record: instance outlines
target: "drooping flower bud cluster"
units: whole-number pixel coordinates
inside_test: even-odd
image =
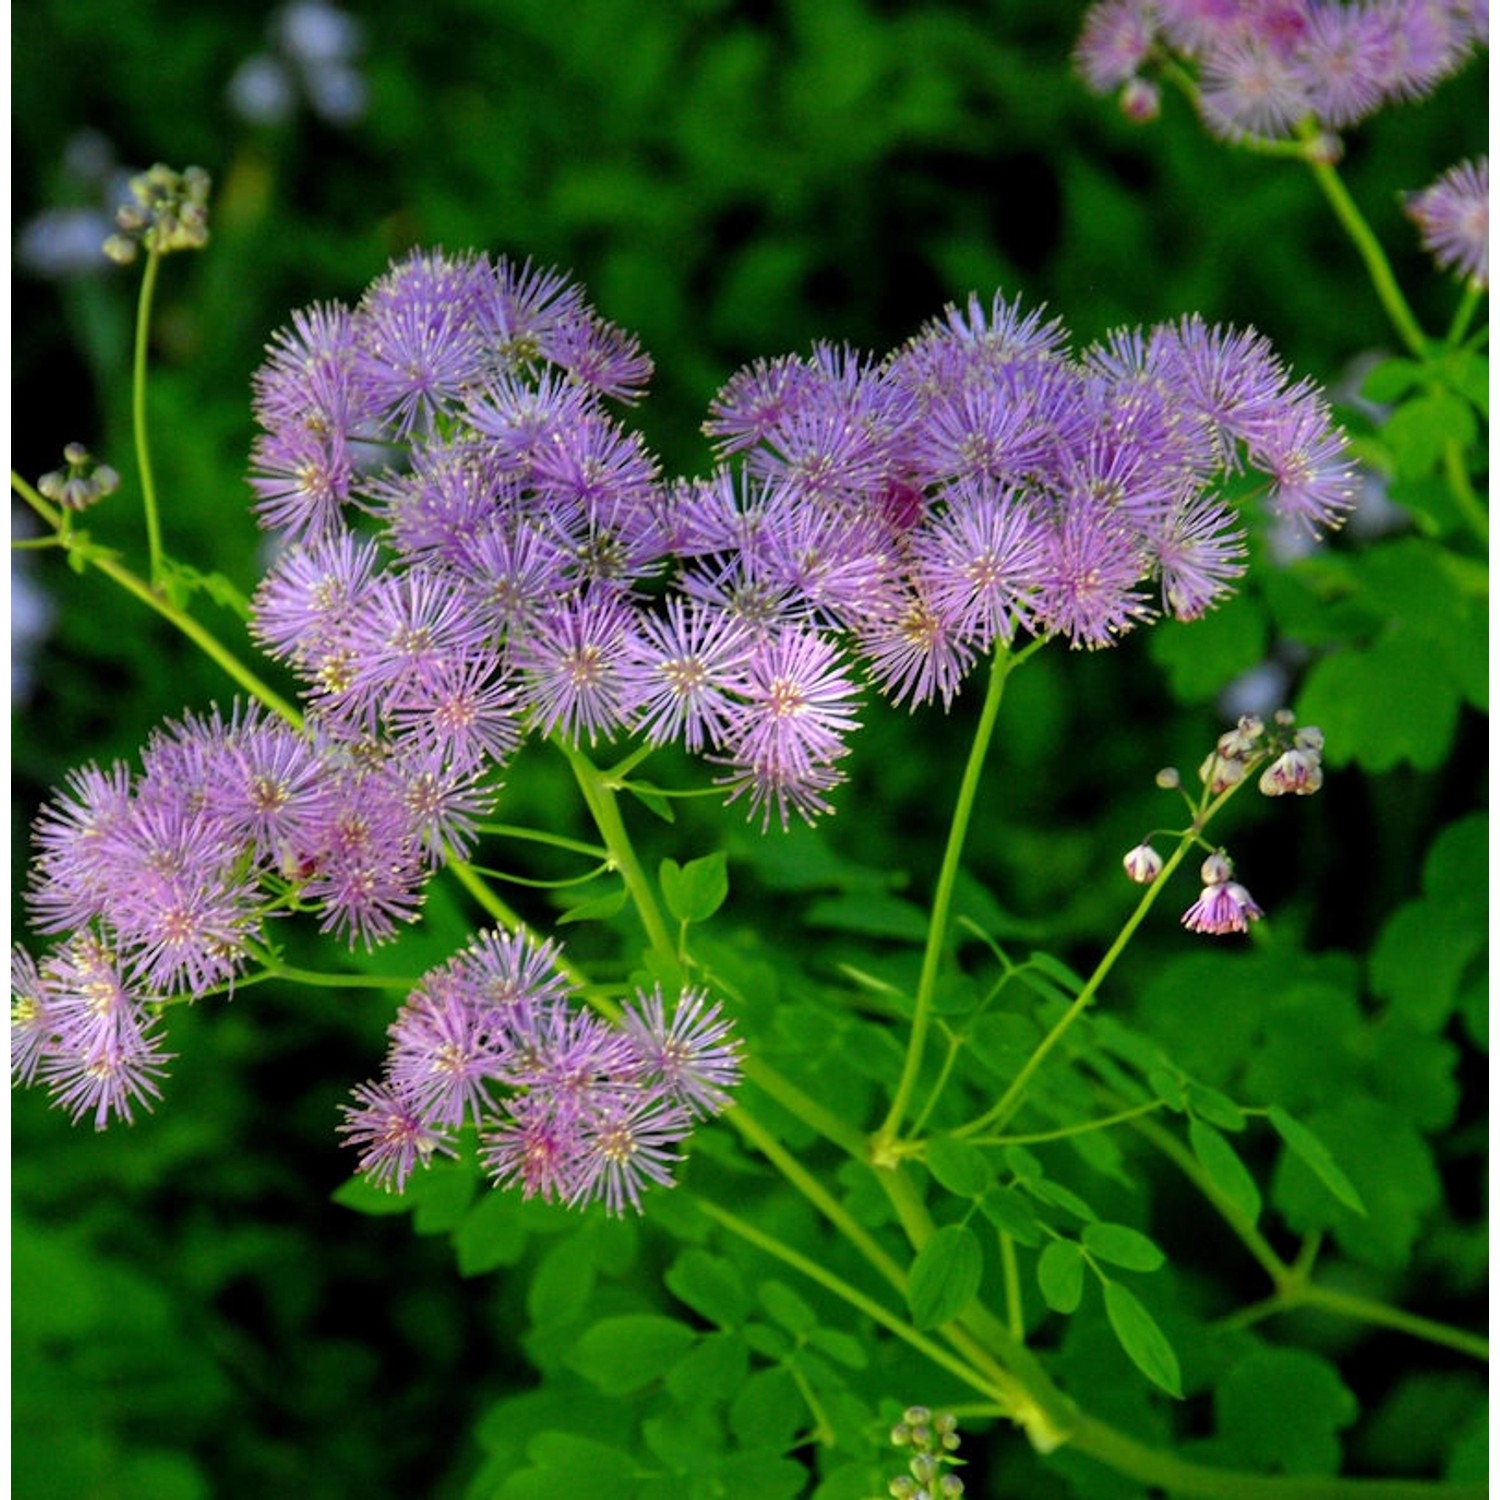
[[[499,1186],[519,1185],[524,1196],[576,1205],[601,1200],[612,1214],[640,1206],[640,1193],[647,1183],[670,1184],[678,1146],[699,1120],[723,1111],[739,1078],[739,1049],[730,1025],[700,990],[685,989],[669,1010],[659,987],[628,1002],[619,1028],[576,1006],[557,967],[557,946],[491,930],[477,935],[463,953],[424,976],[390,1028],[391,1043],[383,1080],[358,1087],[341,1129],[360,1154],[358,1171],[385,1188],[401,1190],[414,1167],[453,1150],[458,1129],[468,1120],[478,1128],[482,1160]]]
[[[154,254],[201,249],[208,243],[208,200],[211,182],[208,172],[193,165],[180,172],[159,163],[130,180],[131,199],[117,209],[115,217],[118,230],[105,241],[103,249],[106,256],[121,266],[133,263],[141,245]]]
[[[86,509],[112,494],[119,488],[120,477],[116,470],[107,464],[95,464],[86,448],[81,443],[71,442],[64,449],[64,468],[43,474],[36,484],[41,494],[69,511],[76,512]]]
[[[1122,109],[1134,121],[1154,118],[1157,86],[1153,75],[1165,66],[1185,66],[1197,80],[1199,109],[1210,130],[1226,138],[1288,139],[1309,119],[1326,131],[1315,148],[1336,158],[1338,141],[1325,133],[1348,128],[1387,105],[1425,96],[1487,42],[1487,5],[1473,0],[1311,0],[1098,0],[1087,14],[1074,55],[1088,84],[1100,94],[1119,90]]]
[[[897,1500],[955,1500],[965,1492],[963,1481],[951,1469],[964,1462],[955,1455],[961,1443],[957,1431],[957,1419],[950,1413],[934,1413],[921,1405],[907,1408],[889,1436],[893,1447],[912,1449],[907,1472],[892,1479],[887,1492]]]
[[[1223,733],[1198,772],[1208,798],[1218,797],[1240,785],[1257,768],[1264,767],[1256,785],[1263,796],[1310,795],[1322,786],[1321,754],[1324,736],[1314,725],[1297,729],[1292,711],[1283,708],[1275,713],[1270,731],[1257,715],[1243,716],[1232,729]],[[1201,865],[1202,893],[1181,919],[1190,931],[1216,935],[1244,931],[1264,914],[1246,888],[1233,879],[1234,868],[1227,854],[1221,849],[1212,852]],[[1122,862],[1129,880],[1150,886],[1162,875],[1166,862],[1147,839],[1126,853]],[[1181,789],[1181,774],[1171,766],[1156,774],[1157,786],[1171,790]]]

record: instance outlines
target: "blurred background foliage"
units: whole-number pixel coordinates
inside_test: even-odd
[[[709,459],[697,427],[714,389],[742,362],[830,339],[884,352],[970,289],[1049,304],[1082,343],[1116,326],[1196,313],[1262,328],[1300,373],[1351,393],[1350,363],[1395,348],[1376,301],[1310,178],[1294,165],[1225,150],[1171,97],[1156,125],[1132,127],[1070,73],[1080,4],[518,0],[216,8],[175,0],[34,0],[13,13],[14,466],[34,480],[76,438],[128,477],[90,528],[134,555],[140,540],[130,476],[128,362],[136,279],[92,255],[121,170],[199,163],[215,177],[212,247],[163,267],[150,402],[169,550],[249,592],[265,560],[246,510],[250,375],[270,334],[299,304],[356,297],[391,257],[414,245],[481,248],[574,271],[605,315],[639,333],[659,372],[637,419],[671,471],[702,472]],[[133,1128],[95,1139],[24,1094],[14,1106],[14,1493],[24,1497],[458,1495],[480,1460],[470,1432],[487,1403],[532,1381],[515,1342],[520,1292],[504,1277],[460,1278],[445,1244],[329,1201],[348,1169],[331,1132],[345,1089],[374,1070],[391,997],[280,991],[269,985],[173,1018],[177,1063],[165,1106]],[[1473,880],[1484,832],[1422,869],[1442,827],[1483,805],[1483,637],[1457,664],[1435,738],[1390,750],[1391,677],[1366,686],[1369,730],[1312,804],[1237,808],[1227,831],[1243,875],[1272,917],[1279,951],[1384,948],[1384,967],[1354,1006],[1318,1021],[1329,1046],[1359,1047],[1408,1149],[1405,1242],[1380,1248],[1388,1287],[1428,1285],[1428,1310],[1463,1320],[1481,1304],[1482,1012],[1471,903],[1457,919],[1444,895]],[[1118,854],[1173,812],[1150,782],[1158,765],[1195,766],[1233,710],[1215,700],[1228,681],[1272,660],[1294,696],[1304,666],[1413,615],[1406,642],[1451,634],[1442,581],[1375,592],[1376,615],[1319,613],[1363,578],[1359,537],[1338,541],[1336,577],[1292,568],[1200,627],[1165,627],[1098,656],[1050,652],[1014,679],[969,861],[997,930],[1088,965],[1128,906]],[[19,862],[36,803],[72,764],[130,756],[155,722],[230,694],[211,666],[97,575],[74,577],[49,554],[25,559],[16,623],[33,626],[13,697],[13,837]],[[821,832],[758,840],[733,813],[690,802],[673,831],[642,818],[648,848],[686,858],[728,839],[737,926],[789,921],[820,887],[926,897],[974,703],[914,723],[872,706],[836,816]],[[1473,66],[1429,100],[1379,117],[1351,140],[1344,170],[1427,327],[1445,327],[1457,293],[1426,266],[1398,199],[1477,146],[1484,68]],[[1132,950],[1117,985],[1165,1035],[1198,1036],[1203,1003],[1230,1019],[1257,996],[1163,919]],[[1401,1347],[1376,1339],[1358,1393],[1376,1463],[1406,1404],[1460,1427],[1478,1398],[1460,1375],[1435,1392],[1401,1382]],[[557,766],[519,765],[507,816],[564,825],[576,817]],[[385,962],[413,975],[459,944],[467,916],[438,898],[423,925]],[[1410,1098],[1386,1021],[1399,1006],[1426,1059],[1427,1092]],[[1413,932],[1452,973],[1436,1004],[1414,977]],[[804,958],[825,972],[852,939],[834,910]],[[224,634],[244,641],[233,615],[202,602]]]

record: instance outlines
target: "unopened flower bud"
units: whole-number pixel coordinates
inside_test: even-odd
[[[116,265],[129,266],[136,259],[138,248],[136,242],[123,234],[111,234],[104,242],[102,248],[103,254]]]
[[[64,461],[74,468],[81,468],[87,465],[89,461],[89,452],[80,442],[69,442],[63,450]]]
[[[1284,707],[1275,711],[1273,716],[1274,722],[1281,729],[1289,728],[1295,721],[1295,715],[1293,711]]]
[[[1138,124],[1148,123],[1156,118],[1160,111],[1160,89],[1152,80],[1136,77],[1128,80],[1120,90],[1119,103],[1122,112],[1127,119]]]
[[[1305,143],[1304,152],[1307,160],[1315,165],[1334,166],[1341,162],[1344,152],[1342,138],[1330,132],[1321,132]]]
[[[1241,716],[1235,728],[1221,735],[1217,743],[1218,753],[1226,758],[1244,757],[1251,753],[1264,732],[1264,723],[1256,714]]]
[[[1129,879],[1136,883],[1149,884],[1158,877],[1163,867],[1163,860],[1150,844],[1143,842],[1129,851],[1123,858],[1124,869]]]
[[[1297,731],[1293,740],[1294,746],[1299,749],[1316,753],[1320,753],[1324,745],[1324,735],[1319,727],[1308,725]]]
[[[912,1500],[918,1489],[916,1482],[908,1476],[902,1475],[891,1480],[888,1487],[888,1492],[896,1500]]]
[[[1315,753],[1294,748],[1285,752],[1262,773],[1258,785],[1260,792],[1266,796],[1294,795],[1310,795],[1318,791],[1322,784],[1323,778],[1321,766]]]
[[[1245,763],[1237,757],[1227,757],[1215,750],[1205,761],[1199,771],[1200,778],[1208,788],[1211,794],[1216,795],[1225,791],[1241,782],[1245,774]]]
[[[891,1430],[889,1440],[893,1446],[902,1447],[909,1445],[912,1438],[911,1428],[907,1423],[902,1422],[895,1425]]]
[[[914,1478],[925,1485],[937,1477],[939,1470],[938,1460],[931,1454],[919,1451],[910,1461],[909,1468]]]
[[[1166,790],[1174,790],[1181,786],[1181,775],[1177,768],[1169,766],[1163,768],[1156,773],[1155,784],[1160,788]]]
[[[932,1425],[939,1434],[946,1436],[955,1433],[957,1426],[957,1417],[951,1412],[944,1412],[936,1415],[933,1419]]]
[[[1231,879],[1234,872],[1232,861],[1222,849],[1214,852],[1204,860],[1200,870],[1201,878],[1205,884],[1220,883]]]
[[[938,1494],[946,1500],[956,1500],[964,1494],[964,1484],[961,1478],[955,1474],[945,1474],[939,1481]]]

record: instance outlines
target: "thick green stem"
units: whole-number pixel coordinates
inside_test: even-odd
[[[674,963],[677,959],[677,948],[623,822],[616,794],[606,778],[582,751],[557,740],[558,746],[570,765],[586,804],[610,856],[623,879],[652,947],[658,955]]]
[[[940,966],[946,948],[953,895],[978,788],[1003,694],[1005,681],[1016,660],[1002,644],[992,658],[986,694],[960,785],[933,902],[905,1059],[896,1092],[887,1115],[875,1137],[875,1160],[895,1143],[920,1072]]]
[[[11,487],[59,534],[68,550],[99,570],[178,629],[246,691],[299,730],[304,725],[301,713],[246,666],[206,627],[173,604],[118,561],[114,555],[73,534],[63,536],[64,517],[23,478],[12,471]]]
[[[153,586],[161,584],[163,552],[152,465],[150,455],[146,400],[150,321],[152,304],[161,257],[160,251],[148,249],[139,295],[135,335],[132,394],[132,413],[134,442],[142,493],[149,554],[149,573]]]
[[[1101,1422],[1082,1415],[1074,1429],[1070,1445],[1073,1451],[1085,1453],[1116,1471],[1176,1496],[1201,1496],[1211,1500],[1480,1500],[1487,1492],[1485,1485],[1402,1479],[1328,1478],[1253,1474],[1201,1465],[1150,1447]]]
[[[1428,340],[1401,291],[1384,250],[1332,164],[1310,155],[1305,158],[1310,170],[1362,258],[1375,290],[1393,325],[1410,351],[1420,359],[1428,354]],[[1316,127],[1309,123],[1302,130],[1304,141],[1317,135]]]

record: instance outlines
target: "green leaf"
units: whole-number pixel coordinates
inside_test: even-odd
[[[1165,1263],[1165,1255],[1149,1237],[1128,1226],[1107,1222],[1096,1222],[1084,1225],[1081,1236],[1081,1242],[1085,1250],[1098,1259],[1125,1269],[1146,1272],[1157,1270]]]
[[[1018,1190],[997,1184],[980,1200],[979,1207],[984,1217],[998,1229],[1008,1234],[1020,1244],[1034,1248],[1042,1243],[1042,1229],[1028,1201]]]
[[[671,800],[649,784],[625,781],[623,789],[627,792],[656,817],[668,824],[675,824],[675,810]]]
[[[757,1287],[757,1296],[762,1306],[774,1322],[795,1336],[804,1337],[818,1326],[817,1313],[795,1292],[780,1280],[768,1279]]]
[[[1193,1150],[1211,1183],[1253,1223],[1259,1218],[1262,1204],[1260,1191],[1253,1177],[1229,1142],[1216,1128],[1196,1118],[1190,1122],[1189,1135]]]
[[[633,1497],[638,1493],[636,1478],[638,1462],[629,1452],[599,1442],[575,1432],[545,1431],[532,1438],[526,1449],[531,1467],[514,1472],[497,1492],[497,1500],[546,1500],[563,1493],[580,1500],[608,1500],[614,1496]]]
[[[739,1443],[750,1448],[761,1447],[781,1450],[790,1446],[806,1419],[806,1405],[790,1371],[782,1365],[753,1373],[734,1400],[730,1410],[730,1428]]]
[[[1180,703],[1210,702],[1228,683],[1265,659],[1270,630],[1263,609],[1247,594],[1239,592],[1191,623],[1169,620],[1158,623],[1149,636],[1149,655],[1167,674],[1171,692]]]
[[[1405,403],[1394,412],[1381,430],[1381,437],[1392,453],[1398,476],[1404,479],[1419,478],[1437,469],[1442,462],[1446,444],[1452,440],[1462,448],[1474,441],[1477,431],[1474,413],[1470,404],[1460,397],[1442,392],[1418,396]]]
[[[1013,1078],[1035,1049],[1041,1037],[1039,1027],[1027,1017],[1000,1012],[979,1016],[963,1028],[967,1044],[977,1059],[994,1073],[1005,1079]]]
[[[1109,1323],[1126,1355],[1152,1382],[1177,1399],[1182,1399],[1180,1367],[1174,1349],[1153,1318],[1130,1290],[1113,1280],[1104,1283],[1104,1300]]]
[[[659,874],[664,901],[673,918],[685,923],[700,923],[709,919],[722,905],[729,892],[726,855],[720,851],[706,857],[694,860],[683,866],[671,859],[662,859]]]
[[[914,903],[878,891],[854,893],[818,900],[807,909],[803,921],[808,927],[825,928],[893,941],[920,944],[926,941],[928,919],[925,911]]]
[[[1381,405],[1388,405],[1395,402],[1416,384],[1422,373],[1422,366],[1415,361],[1404,358],[1389,358],[1374,366],[1367,374],[1361,388],[1361,393],[1366,400]]]
[[[1302,1117],[1349,1179],[1368,1212],[1362,1217],[1336,1199],[1302,1158],[1289,1150],[1281,1154],[1272,1181],[1273,1197],[1291,1229],[1297,1233],[1331,1228],[1340,1247],[1353,1258],[1387,1270],[1405,1267],[1427,1216],[1442,1200],[1442,1187],[1431,1148],[1410,1122],[1388,1104],[1356,1092]]]
[[[868,1356],[865,1346],[861,1340],[843,1331],[820,1326],[812,1330],[809,1336],[809,1344],[845,1367],[858,1370],[866,1368],[868,1364]]]
[[[1183,1113],[1187,1108],[1187,1097],[1182,1083],[1177,1076],[1160,1067],[1149,1070],[1147,1077],[1147,1081],[1153,1093],[1176,1113]]]
[[[722,1328],[733,1328],[741,1325],[750,1312],[750,1300],[737,1266],[731,1261],[699,1248],[690,1248],[680,1255],[664,1275],[665,1284],[675,1297],[701,1316]]]
[[[1040,1160],[1025,1147],[1017,1145],[1007,1145],[1003,1150],[1003,1157],[1009,1170],[1015,1178],[1029,1186],[1034,1186],[1044,1180],[1045,1173]]]
[[[1290,1116],[1282,1107],[1273,1105],[1268,1112],[1270,1122],[1286,1145],[1318,1178],[1338,1200],[1363,1217],[1367,1211],[1357,1191],[1321,1141],[1313,1132]]]
[[[555,918],[556,924],[560,926],[586,921],[607,920],[618,914],[626,905],[627,891],[622,886],[608,894],[583,901],[567,909]]]
[[[1421,770],[1433,770],[1443,762],[1451,745],[1457,723],[1460,690],[1450,671],[1424,635],[1396,623],[1367,649],[1343,649],[1316,661],[1307,675],[1297,705],[1299,722],[1317,724],[1326,734],[1325,763],[1336,768],[1356,762],[1370,771],[1385,772],[1404,760]],[[1401,693],[1391,693],[1391,683],[1401,683]]]
[[[806,1468],[801,1464],[774,1451],[749,1451],[727,1455],[719,1461],[713,1472],[717,1488],[714,1493],[726,1496],[754,1496],[758,1500],[794,1500],[804,1492],[808,1477]]]
[[[1051,1180],[1044,1180],[1032,1186],[1032,1191],[1043,1200],[1049,1202],[1082,1220],[1089,1222],[1097,1220],[1098,1215],[1087,1202],[1071,1190]]]
[[[581,1375],[608,1395],[624,1395],[650,1384],[671,1369],[698,1337],[692,1328],[676,1320],[652,1314],[633,1314],[606,1318],[587,1330],[575,1346],[569,1364]]]
[[[387,1216],[411,1212],[416,1204],[404,1194],[377,1186],[364,1174],[357,1174],[339,1186],[330,1196],[333,1202],[368,1216]]]
[[[1223,1093],[1206,1085],[1194,1081],[1189,1083],[1187,1091],[1187,1103],[1189,1111],[1222,1130],[1238,1132],[1245,1128],[1246,1118],[1242,1110]]]
[[[683,1406],[728,1402],[742,1389],[749,1374],[749,1347],[740,1335],[729,1333],[704,1334],[697,1344],[667,1373],[665,1383],[672,1396]]]
[[[1342,1467],[1337,1431],[1354,1423],[1359,1407],[1332,1364],[1317,1355],[1297,1349],[1258,1348],[1239,1361],[1218,1384],[1214,1399],[1216,1422],[1230,1461],[1267,1467],[1286,1474],[1333,1476]]]
[[[927,1143],[926,1160],[930,1171],[939,1184],[949,1192],[963,1198],[974,1198],[983,1195],[994,1181],[994,1171],[980,1150],[964,1140],[949,1136],[934,1138]]]
[[[921,1249],[911,1267],[907,1289],[907,1299],[916,1327],[921,1330],[934,1329],[956,1317],[977,1294],[982,1276],[983,1256],[979,1240],[973,1231],[962,1225],[949,1225],[938,1229]]]
[[[1085,1263],[1079,1245],[1070,1240],[1054,1240],[1046,1246],[1039,1257],[1036,1271],[1039,1288],[1048,1307],[1061,1314],[1071,1314],[1078,1308],[1083,1295]]]
[[[539,1262],[527,1290],[527,1310],[533,1324],[553,1326],[571,1323],[581,1317],[592,1295],[597,1279],[596,1245],[591,1237],[576,1231],[567,1235],[548,1249]]]
[[[423,1235],[446,1233],[457,1229],[466,1215],[479,1187],[476,1169],[472,1160],[452,1161],[440,1158],[425,1171],[415,1175],[408,1182],[406,1191],[414,1206],[413,1229]]]
[[[524,1253],[528,1238],[526,1230],[514,1210],[515,1196],[502,1190],[483,1193],[454,1232],[453,1239],[460,1273],[465,1276],[476,1276],[498,1268],[517,1265]]]

